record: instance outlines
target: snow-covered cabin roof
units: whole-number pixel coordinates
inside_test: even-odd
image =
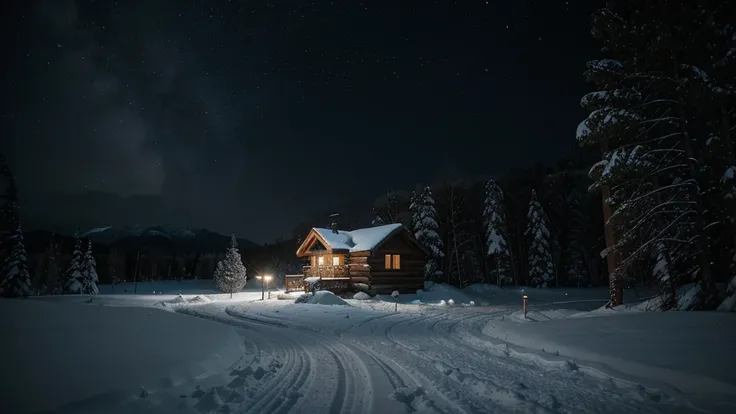
[[[337,234],[332,229],[318,228],[313,229],[329,246],[332,250],[347,250],[351,252],[366,251],[372,250],[388,237],[388,236],[403,225],[399,224],[390,224],[374,227],[348,231],[338,230]]]
[[[307,236],[297,251],[297,256],[302,257],[308,255],[310,250],[317,243],[322,244],[329,252],[340,253],[370,252],[380,247],[382,243],[395,234],[400,233],[404,234],[414,244],[426,254],[429,254],[424,247],[419,244],[407,230],[401,231],[403,227],[400,223],[380,226],[349,231],[339,230],[335,233],[332,229],[320,228],[313,228]]]

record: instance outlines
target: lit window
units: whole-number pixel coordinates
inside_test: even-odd
[[[393,269],[397,269],[396,270],[400,269],[400,255],[392,255],[393,261]]]
[[[385,269],[397,270],[400,269],[400,255],[396,255],[386,254],[385,257]]]
[[[340,264],[340,257],[338,256],[333,256],[332,258],[332,262],[333,266],[341,265]]]
[[[324,264],[324,257],[322,256],[320,256],[317,258],[317,262],[318,266],[323,266]]]

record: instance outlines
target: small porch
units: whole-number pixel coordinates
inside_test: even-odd
[[[303,273],[294,275],[285,275],[286,292],[293,292],[300,291],[309,292],[310,284],[305,280],[308,278],[318,278],[319,280],[315,282],[317,290],[329,290],[335,293],[343,292],[349,290],[351,285],[350,270],[350,265],[340,265],[302,266]]]

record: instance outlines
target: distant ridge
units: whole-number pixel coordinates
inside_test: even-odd
[[[80,237],[90,240],[94,244],[125,251],[136,250],[154,250],[164,252],[197,252],[202,253],[223,251],[229,246],[230,236],[217,233],[201,228],[180,228],[172,226],[148,226],[135,225],[123,227],[97,227],[81,231]],[[52,233],[45,230],[36,230],[25,233],[27,247],[32,251],[41,251],[48,246]],[[261,246],[247,239],[238,238],[238,244],[241,251],[259,247]],[[60,239],[72,239],[74,235],[66,234],[59,234]]]

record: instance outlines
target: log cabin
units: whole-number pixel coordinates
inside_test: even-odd
[[[334,229],[318,228],[312,229],[296,252],[297,256],[309,261],[303,268],[303,275],[286,275],[286,287],[288,291],[307,289],[306,278],[319,278],[320,288],[338,293],[356,288],[356,284],[367,285],[371,292],[382,294],[389,294],[396,290],[402,293],[413,293],[423,288],[426,259],[430,256],[426,248],[419,243],[407,229],[400,224],[391,224],[375,227],[346,231]]]

